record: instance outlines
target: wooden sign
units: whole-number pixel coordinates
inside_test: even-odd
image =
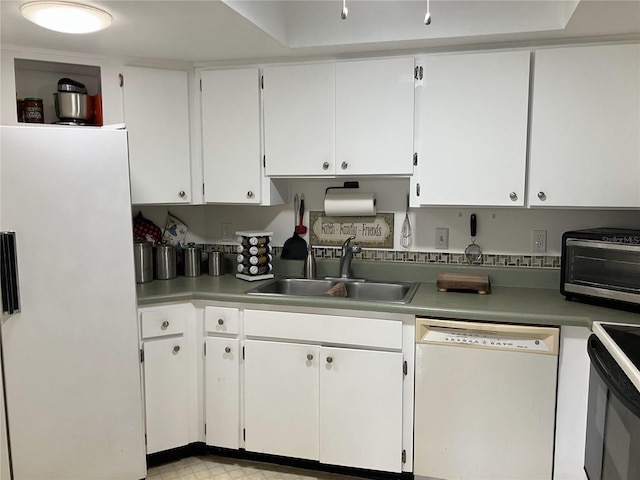
[[[348,217],[335,217],[325,216],[324,212],[311,212],[310,214],[310,243],[314,246],[341,246],[346,239],[352,235],[356,237],[354,241],[363,247],[380,248],[393,248],[394,230],[394,213],[379,213],[374,216]]]

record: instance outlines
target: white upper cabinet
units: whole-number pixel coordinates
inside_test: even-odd
[[[336,64],[336,165],[335,174],[340,175],[409,175],[413,173],[414,89],[414,58],[392,58],[389,59],[342,62]]]
[[[529,183],[529,206],[601,207],[606,208],[640,206],[640,44],[541,49],[535,52],[535,69],[533,89]]]
[[[202,88],[202,130],[205,203],[236,203],[259,204],[261,200],[261,186],[262,172],[261,167],[259,73],[258,69],[248,69],[207,71],[201,72]]]
[[[266,174],[270,176],[333,176],[335,169],[335,68],[333,63],[268,67],[263,69],[264,135],[266,162]]]
[[[423,84],[417,91],[418,128],[419,203],[425,205],[524,206],[530,59],[529,51],[506,52],[436,55],[426,57],[418,63],[423,69]]]
[[[125,67],[123,71],[124,79],[124,117],[129,133],[129,148],[132,204],[167,204],[191,202],[191,183],[189,117],[188,79],[186,71],[180,71],[133,67]]]

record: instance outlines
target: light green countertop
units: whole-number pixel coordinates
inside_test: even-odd
[[[545,325],[584,326],[590,328],[593,321],[602,321],[640,324],[640,314],[567,300],[559,292],[559,274],[557,270],[505,267],[499,268],[381,262],[354,262],[354,276],[380,280],[419,281],[420,285],[412,301],[407,304],[376,302],[330,297],[307,297],[251,295],[245,293],[258,284],[237,279],[231,272],[219,277],[212,277],[205,274],[198,277],[178,277],[171,280],[157,280],[137,286],[138,305],[143,306],[171,302],[203,300],[248,304],[279,305],[324,308],[343,310],[375,311],[457,319]],[[462,292],[438,292],[435,283],[439,272],[463,272],[488,274],[492,285],[491,293],[486,295]],[[274,262],[274,270],[280,275],[299,275],[302,262],[292,261]],[[337,268],[337,261],[326,260],[318,262],[318,276],[332,275]]]

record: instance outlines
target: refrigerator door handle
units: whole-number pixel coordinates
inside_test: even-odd
[[[3,313],[10,314],[20,313],[20,301],[17,260],[16,241],[16,237],[15,232],[8,231],[0,232],[0,270],[2,305]]]

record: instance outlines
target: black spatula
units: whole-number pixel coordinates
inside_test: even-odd
[[[286,240],[283,246],[281,256],[282,259],[290,259],[305,260],[307,253],[307,243],[297,232],[302,230],[296,227],[302,226],[302,217],[303,213],[299,216],[299,212],[304,212],[304,200],[300,201],[297,193],[294,197],[294,215],[295,220],[294,222],[294,235]],[[300,222],[298,226],[298,221]]]

